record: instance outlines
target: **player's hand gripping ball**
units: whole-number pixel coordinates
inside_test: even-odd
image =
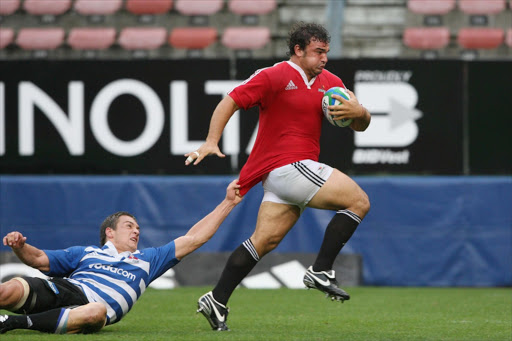
[[[350,119],[332,120],[337,116],[333,115],[330,115],[328,111],[328,106],[333,105],[339,105],[342,103],[331,96],[334,94],[338,95],[348,100],[351,98],[345,89],[340,87],[333,87],[324,93],[322,100],[322,108],[324,115],[331,124],[338,127],[346,127],[350,125],[354,120]]]

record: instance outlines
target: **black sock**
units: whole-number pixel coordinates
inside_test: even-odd
[[[343,247],[351,237],[361,221],[360,217],[354,213],[348,210],[340,210],[335,215],[327,226],[322,244],[316,260],[313,266],[313,271],[317,272],[320,271],[327,271],[332,269],[335,259]]]
[[[50,333],[61,333],[61,330],[57,331],[58,324],[60,320],[61,314],[67,310],[62,308],[53,309],[45,312],[34,314],[28,315],[28,318],[32,321],[32,326],[29,326],[29,329],[36,330],[43,332]],[[67,316],[64,317],[67,319]]]
[[[248,273],[252,270],[259,260],[259,256],[249,238],[244,243],[239,246],[231,255],[228,260],[217,284],[212,291],[215,300],[224,305],[226,305],[233,291]]]
[[[19,329],[26,329],[37,330],[42,332],[51,333],[55,333],[57,328],[58,323],[60,319],[62,311],[67,309],[60,308],[55,309],[51,310],[45,312],[27,315],[10,315],[6,322],[5,321],[5,326],[9,328],[8,330]]]

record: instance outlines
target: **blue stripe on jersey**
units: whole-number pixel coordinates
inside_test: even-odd
[[[131,308],[150,283],[179,262],[175,257],[175,245],[173,241],[161,247],[144,249],[133,253],[125,252],[119,254],[112,243],[108,242],[102,249],[95,246],[84,247],[80,246],[72,247],[65,250],[44,250],[50,260],[50,271],[44,274],[57,277],[68,277],[72,283],[81,285],[84,292],[90,301],[103,303],[107,306],[108,323],[114,323],[120,320]]]

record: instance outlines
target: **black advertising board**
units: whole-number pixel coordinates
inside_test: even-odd
[[[0,168],[2,173],[19,174],[36,173],[77,174],[160,174],[212,172],[217,173],[227,173],[231,171],[231,164],[218,160],[210,160],[210,169],[185,169],[183,154],[196,148],[206,136],[212,110],[232,85],[226,81],[229,76],[229,60],[201,61],[149,61],[0,61]]]
[[[346,86],[354,92],[360,101],[372,114],[371,126],[364,132],[354,133],[351,129],[332,127],[325,120],[322,135],[320,160],[345,172],[361,174],[391,173],[404,174],[461,174],[463,170],[463,84],[462,62],[457,61],[415,61],[393,60],[330,60],[326,68],[340,77]],[[244,79],[257,69],[271,65],[268,61],[255,61],[245,60],[238,63],[238,78]]]
[[[185,167],[183,154],[197,148],[206,138],[211,115],[217,104],[228,91],[249,77],[256,69],[273,65],[280,60],[264,60],[242,59],[233,64],[228,60],[196,60],[66,61],[0,61],[0,174],[236,174],[247,159],[255,136],[259,111],[255,108],[235,114],[226,128],[220,144],[221,150],[228,156],[224,159],[213,157],[196,167]],[[506,173],[511,164],[509,150],[510,134],[504,132],[510,119],[510,97],[506,94],[508,79],[499,76],[501,70],[509,70],[512,63],[470,62],[458,60],[435,60],[344,59],[328,61],[327,69],[338,75],[372,114],[372,123],[366,132],[354,133],[351,129],[333,127],[325,121],[322,135],[320,160],[345,172],[353,174],[429,174],[442,175]],[[488,119],[484,125],[478,120],[490,110],[497,119],[494,127]],[[484,82],[489,84],[489,77],[494,78],[493,85],[502,78],[501,87],[479,86]],[[232,66],[237,71],[231,79]],[[486,140],[493,145],[485,149]],[[478,101],[488,97],[491,101]]]
[[[469,120],[469,158],[468,163],[470,174],[512,174],[512,97],[511,93],[512,61],[483,61],[481,63],[468,63],[468,86],[467,107]]]

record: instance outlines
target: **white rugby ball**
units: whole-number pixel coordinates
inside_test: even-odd
[[[341,102],[331,96],[334,94],[338,95],[349,101],[350,97],[348,93],[344,88],[340,87],[333,87],[324,93],[322,100],[322,110],[324,115],[332,126],[342,127],[346,127],[350,125],[354,120],[350,119],[332,120],[335,116],[329,114],[328,110],[328,106],[333,105],[339,105]]]

